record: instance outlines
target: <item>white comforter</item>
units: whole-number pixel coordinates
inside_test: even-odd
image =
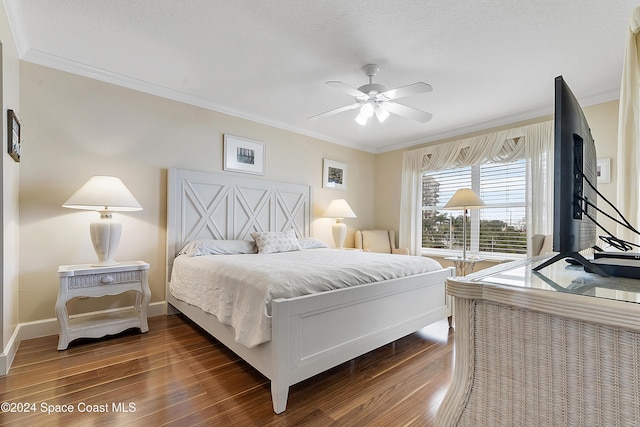
[[[170,284],[171,293],[177,298],[216,316],[221,323],[233,326],[237,342],[250,348],[271,339],[271,301],[280,298],[286,298],[368,283],[409,276],[442,269],[437,261],[424,257],[382,254],[328,249],[310,249],[299,251],[270,254],[210,255],[193,257],[185,255],[178,256],[174,262]]]

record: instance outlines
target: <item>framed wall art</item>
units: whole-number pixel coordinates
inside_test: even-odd
[[[224,154],[223,152],[224,161],[223,170],[230,171],[259,175],[264,175],[265,169],[265,146],[263,142],[248,139],[236,136],[225,134],[224,137]]]
[[[8,153],[16,162],[20,162],[21,152],[21,124],[17,116],[13,110],[9,109],[7,113],[8,119]]]
[[[611,158],[597,158],[597,184],[611,183],[611,170],[610,172],[611,164]]]
[[[347,164],[327,159],[323,159],[323,187],[342,190],[347,190]]]

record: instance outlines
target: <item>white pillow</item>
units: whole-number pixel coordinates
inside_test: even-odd
[[[302,238],[298,240],[302,250],[303,249],[325,248],[326,248],[330,247],[323,242],[315,238],[308,237],[310,238]]]
[[[185,245],[183,249],[179,253],[179,255],[184,254],[191,256],[214,255],[241,254],[253,254],[257,253],[257,249],[255,242],[246,240],[222,240],[205,239],[193,241]]]
[[[263,254],[282,252],[297,251],[301,250],[300,244],[293,230],[290,230],[286,232],[252,232],[250,237],[254,238],[258,251],[258,253]]]

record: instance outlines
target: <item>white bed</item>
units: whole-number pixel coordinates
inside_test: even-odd
[[[286,409],[289,386],[402,337],[451,314],[445,290],[445,279],[453,274],[453,269],[440,269],[436,271],[290,298],[277,298],[271,301],[271,340],[251,347],[236,342],[235,330],[207,312],[172,295],[169,282],[166,289],[167,313],[181,312],[270,379],[274,412],[281,413]],[[251,240],[250,233],[254,231],[285,231],[292,228],[299,237],[310,236],[311,220],[311,191],[309,186],[274,182],[268,180],[175,169],[170,169],[168,174],[167,259],[167,278],[171,278],[174,260],[186,243],[200,239]]]

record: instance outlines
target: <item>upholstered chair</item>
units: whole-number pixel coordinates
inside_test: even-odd
[[[408,255],[409,253],[408,248],[397,248],[395,242],[395,234],[393,230],[357,230],[354,237],[355,241],[355,247],[364,251],[381,253],[400,254]]]
[[[547,235],[537,234],[532,236],[532,242],[531,240],[532,248],[532,256],[544,255],[553,251],[552,246],[552,235]]]
[[[537,234],[532,236],[532,256],[552,254],[553,252],[553,235],[545,235]],[[588,258],[593,256],[594,252],[594,248],[588,248],[578,252],[582,255]]]

